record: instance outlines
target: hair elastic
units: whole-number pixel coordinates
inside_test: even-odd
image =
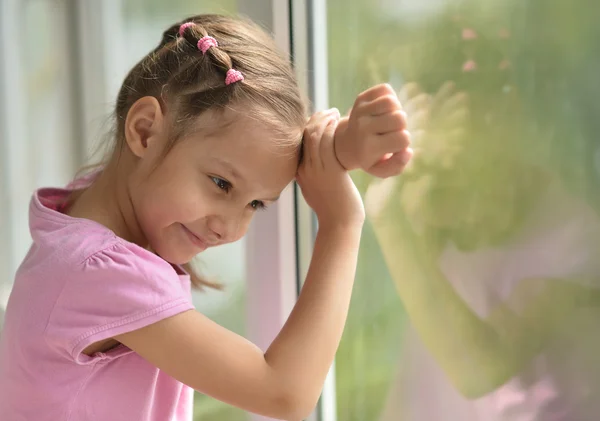
[[[204,54],[212,47],[218,47],[218,43],[215,38],[214,38],[210,36],[204,36],[198,41],[197,46],[200,51]]]
[[[195,23],[193,22],[188,22],[181,24],[178,32],[179,34],[179,36],[183,37],[185,30],[195,25]]]
[[[244,76],[243,75],[240,71],[233,69],[228,69],[225,81],[226,86],[236,82],[244,80]]]
[[[205,36],[198,40],[197,44],[197,48],[205,55],[208,50],[212,47],[218,47],[218,41],[213,37],[209,36]],[[244,76],[240,71],[233,69],[229,69],[226,74],[225,83],[227,86],[234,83],[244,80]],[[178,33],[182,38],[184,34],[187,29],[195,25],[195,22],[187,22],[182,24],[181,23]]]

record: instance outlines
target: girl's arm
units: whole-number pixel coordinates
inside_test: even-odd
[[[305,131],[302,163],[298,171],[297,180],[307,202],[317,215],[319,226],[310,268],[300,296],[284,327],[264,355],[260,349],[243,338],[219,326],[197,312],[189,311],[115,338],[170,375],[199,391],[245,410],[270,417],[299,421],[308,416],[316,404],[340,341],[346,319],[355,275],[360,237],[365,215],[361,198],[348,173],[339,160],[334,145],[339,112],[330,110],[312,116]],[[410,157],[409,136],[405,129],[405,117],[399,111],[401,106],[388,85],[379,85],[360,94],[340,145],[346,157],[359,163],[355,168],[375,168],[375,172],[385,175],[401,173]],[[399,158],[391,158],[381,164],[376,164],[385,153],[395,153]],[[361,159],[352,159],[352,153],[361,153]]]
[[[362,226],[365,216],[361,198],[346,170],[338,163],[333,146],[334,133],[339,115],[335,109],[314,115],[305,131],[304,156],[296,178],[306,200],[316,213],[320,226],[308,275],[297,303],[283,328],[264,355],[259,348],[237,335],[219,326],[197,312],[189,311],[115,338],[170,375],[198,391],[245,410],[271,417],[289,420],[300,420],[308,416],[316,404],[340,341],[348,310],[355,273]]]
[[[189,311],[115,338],[166,373],[200,392],[242,409],[268,417],[289,420],[301,420],[308,416],[316,404],[339,343],[346,318],[354,279],[361,230],[360,226],[320,226],[308,275],[298,301],[283,328],[265,354],[256,346],[242,337],[220,326],[198,312]]]

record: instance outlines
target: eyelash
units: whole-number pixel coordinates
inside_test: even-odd
[[[212,180],[218,188],[226,192],[227,194],[231,189],[231,183],[218,177],[212,176],[211,177]]]
[[[231,190],[232,186],[229,182],[225,180],[214,176],[210,176],[215,185],[221,190],[227,193]],[[251,208],[254,210],[263,210],[267,207],[264,202],[259,200],[255,200],[250,203]]]
[[[251,202],[250,205],[254,210],[265,210],[267,207],[265,203],[261,201],[257,200],[255,200]]]

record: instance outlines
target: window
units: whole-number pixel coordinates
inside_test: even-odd
[[[352,175],[364,196],[368,215],[361,246],[357,278],[346,329],[319,408],[310,421],[403,421],[548,419],[591,420],[600,410],[600,303],[599,299],[600,207],[598,188],[600,165],[598,89],[600,10],[592,0],[345,0],[309,1],[249,0],[203,1],[121,0],[94,2],[30,0],[5,2],[0,6],[0,200],[9,204],[0,208],[0,327],[14,272],[30,245],[26,210],[31,191],[39,186],[65,184],[108,128],[106,122],[125,73],[158,42],[161,31],[178,19],[200,13],[244,13],[272,30],[281,48],[291,48],[302,87],[318,109],[336,105],[343,112],[350,109],[358,92],[383,81],[393,85],[407,113],[417,155],[404,175],[377,183],[359,171]],[[242,241],[204,253],[197,262],[203,272],[223,282],[225,290],[193,294],[196,307],[222,325],[245,336],[265,349],[283,324],[296,298],[296,271],[303,279],[310,258],[314,219],[296,192],[289,188],[278,203],[258,215],[248,236]],[[194,419],[240,421],[261,419],[197,393]],[[22,21],[36,31],[22,31]]]
[[[499,1],[408,0],[404,1],[329,0],[327,4],[329,87],[329,104],[345,110],[351,107],[356,94],[375,83],[388,82],[396,89],[407,111],[417,153],[412,165],[401,178],[376,185],[358,172],[355,179],[365,193],[369,218],[364,234],[354,295],[348,323],[336,360],[337,419],[342,420],[446,420],[531,419],[589,419],[595,415],[600,388],[598,275],[599,228],[597,147],[597,84],[592,77],[598,70],[596,8],[587,0],[566,3],[557,0]]]
[[[73,115],[74,105],[72,85],[73,74],[70,52],[72,34],[68,32],[69,13],[64,2],[52,2],[37,0],[29,0],[3,5],[0,17],[0,28],[2,32],[0,74],[0,148],[0,197],[5,205],[0,212],[0,325],[15,271],[28,250],[30,243],[27,212],[31,191],[42,184],[66,184],[76,169],[80,159],[80,148],[75,139],[76,128]],[[36,31],[23,31],[21,22],[26,22]]]

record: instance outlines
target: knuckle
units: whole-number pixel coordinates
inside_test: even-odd
[[[403,131],[395,132],[391,134],[392,139],[392,143],[394,144],[396,149],[401,150],[405,149],[406,148],[411,144],[410,140],[410,136],[408,132],[409,131],[404,130]]]
[[[409,131],[407,130],[402,130],[399,134],[400,141],[401,147],[405,148],[411,145],[411,135]]]
[[[399,108],[400,106],[400,102],[396,96],[388,93],[382,97],[382,101],[384,105],[385,106],[391,108],[389,109]]]
[[[362,117],[356,119],[356,126],[357,130],[361,132],[366,130],[367,128],[368,122],[366,118]]]
[[[396,126],[404,126],[406,123],[406,113],[401,110],[397,110],[392,113],[391,117]]]
[[[381,84],[382,87],[387,90],[391,92],[394,92],[393,87],[392,88],[391,84],[387,83],[385,83]]]
[[[412,142],[412,136],[409,130],[404,129],[402,132],[403,135],[406,140],[408,147]]]
[[[381,87],[382,91],[386,93],[395,97],[396,97],[396,93],[393,87],[388,83],[385,83],[381,85]]]
[[[366,89],[360,92],[358,96],[357,95],[357,99],[363,99],[370,94],[370,93],[373,89],[373,87]]]

